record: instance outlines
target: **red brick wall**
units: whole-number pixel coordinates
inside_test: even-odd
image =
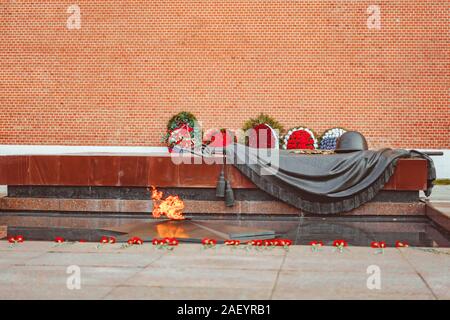
[[[295,0],[213,0],[107,1],[103,0],[39,1],[0,1],[0,144],[135,145],[158,145],[166,123],[170,116],[181,110],[193,111],[206,128],[221,127],[238,128],[250,117],[265,112],[275,117],[287,128],[299,125],[307,126],[319,133],[332,126],[340,126],[361,131],[367,136],[371,147],[389,146],[394,147],[450,148],[449,92],[450,70],[449,2],[440,0],[355,1]],[[70,30],[66,28],[67,7],[77,3],[81,9],[81,30]],[[379,3],[381,10],[381,30],[367,29],[367,6]]]

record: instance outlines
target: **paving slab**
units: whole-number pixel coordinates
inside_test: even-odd
[[[120,254],[124,253],[129,254],[149,254],[162,253],[159,251],[152,245],[148,243],[144,243],[143,245],[133,245],[129,246],[125,244],[121,243],[109,244],[103,244],[90,242],[82,243],[76,242],[61,246],[53,246],[47,251],[52,252],[68,252],[91,253],[115,253]]]
[[[243,246],[235,247],[220,245],[216,246],[215,248],[205,249],[201,245],[197,244],[187,243],[183,243],[179,245],[181,246],[175,248],[174,251],[177,256],[191,256],[194,254],[197,256],[213,256],[217,255],[242,256],[284,256],[286,252],[284,249],[279,247],[277,248],[260,249],[252,248],[248,250]]]
[[[365,272],[368,266],[372,265],[376,265],[383,270],[388,270],[392,273],[416,273],[411,266],[402,256],[398,249],[392,248],[385,249],[383,253],[377,254],[375,249],[364,247],[351,247],[347,248],[341,253],[334,248],[329,246],[322,247],[319,252],[313,252],[309,247],[295,247],[295,249],[289,251],[283,264],[282,270],[327,272]]]
[[[391,273],[388,271],[381,271],[381,289],[368,289],[367,284],[367,280],[370,275],[364,269],[360,272],[313,272],[281,271],[272,297],[274,299],[363,299],[434,299],[433,295],[419,276],[412,274],[405,274]]]
[[[7,186],[3,185],[0,185],[0,198],[3,197],[7,196]]]
[[[0,252],[6,251],[9,252],[46,252],[57,246],[57,244],[53,242],[37,241],[26,241],[22,243],[17,244],[13,246],[7,241],[6,240],[2,240],[1,242],[0,240]]]
[[[448,231],[450,231],[450,201],[431,201],[427,203],[426,208],[426,213],[428,217],[443,228]]]
[[[57,265],[62,266],[76,265],[81,266],[119,267],[144,267],[160,258],[160,254],[156,253],[152,254],[139,254],[117,253],[62,253],[50,252],[35,258],[33,258],[26,261],[25,265],[40,265],[53,266]]]
[[[5,285],[18,286],[16,285],[45,286],[66,286],[66,281],[73,272],[67,272],[67,266],[13,266],[5,270],[0,271],[0,286]],[[81,286],[117,286],[125,283],[128,279],[142,270],[142,268],[94,267],[81,266],[80,269],[80,276]]]
[[[381,254],[375,254],[375,250],[367,247],[350,247],[340,254],[327,245],[318,252],[312,252],[310,246],[293,246],[287,251],[280,248],[264,251],[233,250],[227,247],[206,250],[197,244],[181,244],[172,251],[158,250],[150,244],[120,249],[121,244],[106,245],[98,249],[95,243],[80,243],[58,246],[51,242],[28,242],[12,247],[5,241],[0,241],[0,299],[11,299],[113,299],[117,298],[132,299],[318,299],[450,299],[450,248],[388,248]],[[67,277],[66,268],[71,265],[78,265],[81,269],[81,290],[68,290],[66,284]],[[381,289],[368,289],[366,283],[369,276],[366,269],[370,265],[379,266],[381,273]]]
[[[7,226],[5,225],[0,225],[0,239],[6,238],[7,236]]]
[[[0,300],[61,300],[59,299],[67,300],[77,300],[81,299],[96,300],[101,299],[114,289],[111,287],[103,287],[99,286],[95,287],[83,287],[79,290],[75,289],[73,290],[69,290],[66,285],[56,285],[58,286],[51,285],[31,286],[27,284],[19,284],[14,286],[8,285],[0,285]]]
[[[176,251],[172,254],[166,254],[152,264],[153,267],[166,268],[172,268],[177,266],[181,266],[195,268],[205,268],[228,269],[235,269],[242,270],[246,269],[253,270],[279,270],[284,257],[280,256],[264,255],[264,253],[257,255],[253,252],[248,255],[226,255],[214,254],[210,256],[205,254],[201,255],[179,256]]]
[[[0,272],[6,268],[7,266],[16,265],[20,265],[31,259],[42,255],[46,253],[45,252],[39,251],[34,252],[30,251],[22,251],[16,252],[12,249],[9,251],[4,251],[0,252]]]
[[[135,275],[127,281],[127,285],[142,286],[150,286],[169,287],[173,286],[182,287],[198,287],[221,288],[233,288],[237,289],[254,288],[263,288],[270,290],[274,286],[277,275],[277,270],[255,270],[233,269],[223,269],[199,267],[187,268],[182,265],[178,265],[171,268],[164,268],[149,266]]]
[[[174,247],[172,251],[160,249],[150,243],[145,243],[142,245],[136,245],[123,247],[123,243],[107,244],[102,244],[90,242],[83,243],[77,242],[73,242],[60,245],[50,242],[41,242],[33,241],[28,243],[20,250],[31,250],[30,245],[34,248],[38,247],[50,252],[71,252],[98,253],[102,252],[113,253],[124,253],[133,254],[154,253],[169,254],[174,253],[178,256],[221,256],[227,255],[236,256],[284,256],[286,252],[283,248],[258,249],[252,249],[246,250],[243,246],[237,247],[239,248],[220,245],[214,248],[204,249],[202,245],[190,243],[182,243],[178,246]],[[0,251],[3,249],[0,244]],[[36,243],[42,243],[42,245]]]
[[[149,287],[121,286],[113,289],[104,299],[148,299],[157,300],[161,299],[196,300],[216,299],[231,300],[251,299],[258,300],[266,300],[270,298],[271,291],[266,289],[256,288],[241,288],[237,290],[234,288],[221,288],[199,287],[192,288],[180,287]]]
[[[431,196],[429,198],[430,200],[435,201],[450,201],[450,185],[435,185],[433,188]]]
[[[438,299],[450,299],[450,250],[435,249],[435,251],[431,253],[429,248],[402,248],[400,251],[404,257],[424,280]]]

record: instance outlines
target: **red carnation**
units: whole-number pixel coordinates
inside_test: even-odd
[[[290,246],[292,245],[292,241],[289,239],[278,239],[277,245],[279,246],[283,246],[285,247]]]
[[[236,246],[240,245],[240,241],[238,240],[227,240],[223,243],[225,243],[225,245],[232,246]]]
[[[130,238],[127,242],[128,244],[133,245],[141,245],[145,242],[140,238],[138,237],[134,237]]]
[[[105,244],[109,242],[109,241],[108,237],[104,236],[102,238],[101,236],[100,243]]]
[[[347,241],[341,239],[339,240],[334,240],[333,245],[338,250],[342,253],[345,247],[349,246],[348,245]]]
[[[217,242],[215,239],[204,238],[201,242],[203,245],[214,246],[218,243]]]
[[[114,237],[110,237],[109,239],[109,243],[112,244],[116,243],[116,238]]]
[[[57,243],[61,243],[65,242],[65,239],[62,237],[57,237],[53,240]]]
[[[379,249],[375,252],[378,254],[379,253],[384,253],[384,248],[386,247],[386,243],[383,241],[373,241],[370,246],[373,248]]]
[[[274,239],[271,241],[273,246],[279,246],[279,240],[278,239]]]
[[[17,235],[19,236],[11,236],[7,238],[9,239],[7,239],[9,243],[23,243],[24,241],[24,237],[21,235]]]
[[[255,245],[258,246],[262,246],[263,245],[263,241],[261,240],[255,240]]]
[[[172,238],[166,237],[165,238],[159,239],[155,238],[152,240],[152,244],[156,246],[158,246],[159,249],[164,248],[170,249],[168,247],[172,246],[176,246],[180,243],[179,242],[176,238]]]
[[[386,247],[386,243],[383,241],[379,242],[377,241],[373,241],[370,246],[372,247],[370,248],[380,248],[382,249]]]
[[[409,246],[407,242],[400,241],[396,241],[395,246],[397,248],[407,247]]]
[[[319,249],[319,248],[323,246],[323,242],[321,241],[317,241],[315,240],[310,242],[311,248],[311,249],[313,252],[317,252]]]
[[[158,244],[164,244],[172,246],[174,246],[178,245],[178,240],[176,238],[172,238],[166,237],[161,240],[160,239]]]
[[[333,245],[333,246],[338,247],[347,247],[348,245],[348,243],[344,240],[334,240]]]
[[[379,242],[376,241],[372,241],[370,245],[372,249],[373,248],[379,248]]]

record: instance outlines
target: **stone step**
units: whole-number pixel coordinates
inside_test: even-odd
[[[0,199],[0,211],[42,211],[65,212],[83,212],[90,213],[94,212],[117,213],[151,213],[153,205],[151,200],[96,199],[76,199],[54,198],[20,198],[6,197]],[[184,200],[185,204],[184,214],[252,214],[299,215],[301,211],[280,201],[236,201],[234,207],[226,207],[224,201]],[[381,215],[385,216],[394,215],[425,215],[425,203],[421,202],[382,202],[372,201],[350,212],[341,214],[342,216],[349,215]]]
[[[436,223],[445,229],[450,232],[450,202],[446,201],[431,201],[426,203],[426,215]]]
[[[6,238],[7,236],[7,226],[4,226],[0,225],[0,239]]]

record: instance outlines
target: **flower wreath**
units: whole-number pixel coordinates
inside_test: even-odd
[[[282,144],[283,149],[308,149],[313,150],[318,148],[318,142],[312,130],[304,127],[298,127],[296,128],[290,129],[287,133],[283,138],[283,146]]]
[[[264,129],[270,129],[270,132],[268,132],[268,143],[267,147],[272,148],[278,148],[279,142],[279,136],[284,130],[280,123],[273,118],[266,114],[261,113],[258,117],[249,119],[244,125],[242,129],[245,132],[250,129],[254,129],[257,131]],[[249,145],[250,140],[248,136],[245,136],[245,144]],[[260,148],[258,139],[256,139],[256,147]]]
[[[231,143],[235,142],[236,138],[235,134],[232,130],[221,128],[223,129],[211,129],[207,130],[204,134],[203,139],[204,144],[205,144],[211,147],[223,147],[227,146]]]
[[[168,146],[170,152],[176,146],[182,148],[186,148],[190,149],[201,144],[201,132],[199,128],[196,124],[196,117],[192,113],[183,111],[173,116],[169,121],[167,125],[167,133],[163,136],[162,141]]]
[[[337,140],[342,134],[346,132],[346,130],[342,128],[337,127],[328,130],[324,132],[320,139],[320,149],[325,150],[334,150],[336,147]]]

